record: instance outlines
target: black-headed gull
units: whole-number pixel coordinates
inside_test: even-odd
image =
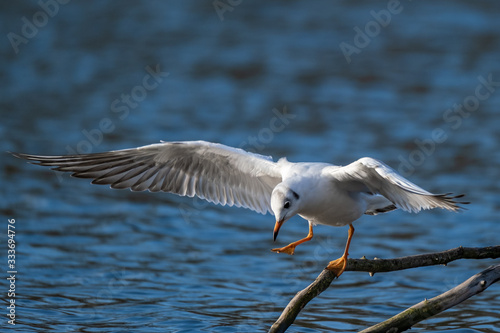
[[[293,254],[296,246],[311,239],[313,235],[313,225],[320,224],[334,226],[349,225],[348,239],[343,255],[338,259],[330,262],[327,267],[339,276],[345,269],[350,242],[354,231],[352,223],[364,214],[374,215],[399,208],[411,212],[418,212],[423,209],[442,208],[457,212],[465,202],[458,202],[454,200],[464,195],[433,194],[408,181],[382,162],[372,158],[364,157],[344,167],[323,163],[292,163],[283,158],[275,163],[272,158],[219,144],[202,141],[164,142],[136,148],[89,154],[61,156],[47,156],[13,153],[16,157],[25,159],[35,164],[52,167],[56,171],[72,172],[72,176],[93,179],[92,184],[109,184],[112,188],[123,189],[128,188],[134,191],[170,192],[183,196],[198,197],[217,204],[247,208],[263,214],[273,213],[276,219],[273,236],[275,241],[282,224],[297,214],[309,222],[309,232],[306,237],[281,248],[276,248],[271,251]]]

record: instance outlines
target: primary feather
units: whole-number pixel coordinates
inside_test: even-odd
[[[391,168],[382,162],[372,158],[364,157],[344,167],[333,169],[331,173],[338,183],[338,186],[351,190],[370,192],[376,194],[381,194],[401,209],[411,212],[418,212],[423,209],[442,208],[453,211],[458,211],[460,207],[455,199],[462,197],[464,195],[452,196],[448,194],[434,194],[425,190],[406,179],[397,173]]]
[[[59,156],[48,156],[14,153],[13,155],[39,165],[48,166],[57,171],[70,172],[76,177],[93,179],[92,184],[106,184],[117,189],[129,189],[136,191],[168,192],[189,197],[197,196],[213,203],[247,208],[263,214],[268,212],[275,213],[271,206],[271,197],[275,188],[290,189],[292,193],[300,192],[302,207],[294,212],[321,224],[342,225],[354,221],[364,213],[372,215],[389,211],[398,208],[411,212],[417,212],[423,209],[442,208],[457,212],[465,202],[455,201],[463,195],[433,194],[412,183],[378,160],[366,157],[342,167],[324,163],[292,163],[283,158],[275,163],[272,158],[219,144],[202,141],[164,142],[135,148],[90,154]]]
[[[193,142],[164,142],[136,148],[89,154],[61,156],[47,156],[13,153],[17,157],[26,159],[37,165],[49,166],[58,171],[71,172],[73,177],[91,178],[93,184],[109,184],[112,188],[121,189],[129,188],[134,191],[169,192],[188,197],[197,196],[213,203],[247,208],[264,214],[270,211],[270,197],[273,189],[281,180],[281,175],[271,158],[218,144],[201,141]]]

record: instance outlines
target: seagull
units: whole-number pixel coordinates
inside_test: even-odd
[[[389,212],[398,208],[415,213],[426,209],[441,208],[456,212],[463,208],[459,204],[469,203],[456,201],[464,195],[433,194],[410,182],[384,163],[372,158],[364,157],[346,166],[338,166],[326,163],[291,163],[284,157],[275,162],[272,158],[220,144],[203,141],[162,142],[135,148],[97,153],[61,156],[47,156],[16,153],[10,154],[34,164],[51,167],[54,171],[71,172],[74,177],[91,178],[93,184],[108,185],[115,189],[129,189],[133,191],[170,192],[181,196],[198,197],[216,204],[246,208],[262,214],[271,213],[276,217],[273,236],[275,242],[282,225],[293,216],[298,215],[309,222],[308,236],[280,248],[272,248],[273,252],[294,255],[296,246],[313,239],[313,225],[343,226],[349,225],[347,242],[342,256],[330,262],[326,268],[334,272],[338,278],[345,270],[350,244],[354,231],[353,222],[365,214],[372,215]]]

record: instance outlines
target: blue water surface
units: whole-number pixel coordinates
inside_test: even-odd
[[[292,161],[320,161],[343,165],[367,155],[382,160],[419,185],[433,192],[465,193],[470,204],[462,214],[430,210],[417,215],[398,211],[358,220],[350,257],[389,258],[444,250],[456,247],[499,245],[500,118],[500,3],[493,1],[374,2],[280,1],[44,1],[5,2],[0,6],[1,48],[0,132],[1,150],[40,154],[91,153],[139,146],[166,140],[205,140],[227,144],[277,158],[285,156]],[[266,332],[295,293],[310,284],[328,262],[342,254],[348,228],[316,227],[314,240],[298,247],[294,256],[273,253],[269,250],[306,236],[308,223],[296,217],[285,224],[276,243],[271,240],[275,218],[236,208],[215,206],[199,200],[162,193],[138,193],[114,190],[28,164],[3,152],[0,169],[2,276],[7,277],[7,219],[16,220],[16,326],[7,323],[8,282],[1,283],[3,304],[0,327],[23,332]],[[381,274],[347,272],[307,306],[287,332],[356,332],[384,320],[414,304],[448,290],[499,260],[460,260],[447,265]],[[500,332],[500,286],[494,285],[460,305],[414,326],[411,332]]]

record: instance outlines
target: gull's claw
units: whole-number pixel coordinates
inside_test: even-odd
[[[280,248],[275,248],[270,250],[277,253],[286,253],[290,255],[292,255],[294,254],[295,246],[291,246],[290,245]]]
[[[309,231],[308,235],[304,238],[290,244],[284,247],[280,248],[275,248],[270,251],[272,251],[278,253],[282,253],[280,252],[286,253],[290,255],[294,254],[295,247],[301,244],[310,240],[313,236],[313,227],[311,223],[309,221]]]
[[[336,274],[337,278],[344,272],[347,262],[347,258],[343,256],[335,260],[330,262],[326,268]]]
[[[353,234],[354,232],[354,228],[351,223],[349,226],[348,237],[346,245],[344,252],[344,254],[339,258],[330,262],[326,268],[334,273],[335,273],[337,278],[343,273],[345,269],[347,264],[348,252]]]

